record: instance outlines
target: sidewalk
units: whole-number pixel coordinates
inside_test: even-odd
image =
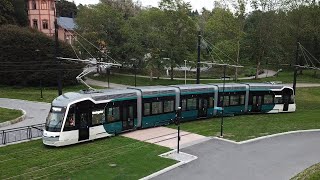
[[[130,138],[141,141],[144,141],[150,143],[155,144],[173,149],[177,148],[177,130],[165,127],[155,127],[157,128],[152,128],[135,131],[123,134],[122,136]],[[200,135],[184,131],[180,131],[181,140],[180,143],[180,147],[184,147],[195,142],[203,141],[207,140],[207,137]]]

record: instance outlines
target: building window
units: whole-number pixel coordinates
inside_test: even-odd
[[[47,4],[48,3],[44,0],[42,1],[41,2],[41,9],[48,9]]]
[[[36,1],[34,0],[32,0],[31,4],[32,2],[32,9],[37,9]]]
[[[34,19],[33,22],[33,28],[38,29],[38,20]]]
[[[42,23],[43,29],[48,29],[48,21],[47,20],[43,20]]]

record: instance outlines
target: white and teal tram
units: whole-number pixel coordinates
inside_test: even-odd
[[[164,86],[139,87],[123,89],[106,90],[96,91],[84,91],[68,93],[61,95],[54,100],[48,117],[43,135],[43,144],[51,146],[63,146],[96,139],[115,135],[123,132],[164,125],[172,123],[177,109],[181,106],[182,112],[181,122],[186,121],[213,117],[221,115],[221,107],[224,107],[224,113],[227,115],[236,115],[256,113],[269,113],[294,112],[296,108],[294,93],[292,88],[287,86],[263,83],[253,83],[245,84],[227,83],[224,89],[224,102],[222,105],[223,88],[223,84],[208,84]]]

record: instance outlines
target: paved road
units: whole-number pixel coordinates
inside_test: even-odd
[[[183,149],[182,151],[190,154],[198,156],[198,159],[188,164],[179,167],[159,176],[153,179],[195,180],[193,179],[209,180],[224,180],[243,179],[247,180],[282,179],[287,180],[303,170],[316,163],[320,162],[320,132],[306,132],[302,133],[290,134],[239,145],[214,139],[201,144],[200,144]]]
[[[3,129],[8,129],[33,125],[38,124],[45,123],[46,118],[50,109],[50,104],[48,103],[33,102],[21,100],[10,99],[4,98],[0,98],[0,107],[15,109],[22,109],[26,111],[26,116],[25,120],[21,121],[21,122],[4,127],[0,128],[0,130]]]

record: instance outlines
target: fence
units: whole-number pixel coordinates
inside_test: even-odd
[[[41,137],[42,137],[43,131],[45,124],[38,124],[36,125],[28,126],[24,127],[14,128],[10,129],[0,130],[0,145],[5,145],[5,144],[17,142],[34,138]]]

